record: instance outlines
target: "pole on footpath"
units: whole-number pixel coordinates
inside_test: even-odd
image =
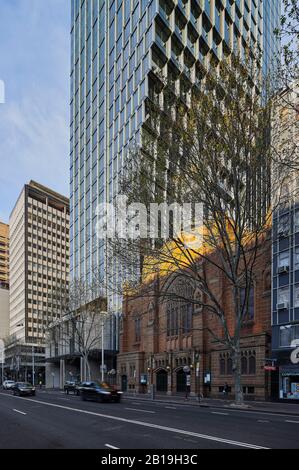
[[[155,390],[155,386],[153,383],[151,386],[151,399],[154,400],[155,400],[156,391]]]
[[[32,384],[34,387],[35,383],[35,365],[34,358],[35,360],[34,355],[34,346],[32,346],[32,382],[33,382]]]
[[[102,346],[102,351],[101,358],[102,362],[101,371],[101,375],[102,383],[104,380],[104,319],[102,319]]]

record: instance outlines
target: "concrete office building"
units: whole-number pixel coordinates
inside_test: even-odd
[[[68,287],[69,279],[69,199],[31,180],[31,182],[25,185],[10,216],[10,335],[6,343],[6,373],[21,379],[34,380],[32,376],[35,371],[35,380],[44,380],[45,330],[51,321],[60,317],[59,305],[56,298],[57,290]]]
[[[276,370],[272,371],[273,395],[277,398],[284,399],[299,400],[299,182],[298,175],[288,169],[289,178],[285,180],[280,207],[275,212],[273,220],[272,259],[272,351],[273,365]],[[292,157],[294,162],[298,163],[299,155],[299,88],[298,83],[283,91],[277,100],[278,105],[275,109],[276,144],[285,159]]]

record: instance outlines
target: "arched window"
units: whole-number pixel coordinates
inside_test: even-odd
[[[247,362],[247,357],[243,356],[241,359],[241,374],[246,375],[247,375],[248,371]]]
[[[170,336],[182,334],[189,334],[192,330],[193,305],[192,301],[194,288],[184,279],[177,279],[171,286],[170,293],[173,293],[173,298],[167,303],[167,336]]]
[[[256,360],[255,356],[250,356],[249,359],[249,374],[251,375],[255,375],[256,373]]]
[[[148,323],[151,324],[153,322],[154,318],[154,304],[152,303],[150,303],[148,310]]]
[[[233,370],[231,369],[233,369],[232,364],[232,359],[229,357],[227,361],[227,375],[232,375]]]
[[[220,375],[225,375],[225,360],[224,358],[220,358]]]

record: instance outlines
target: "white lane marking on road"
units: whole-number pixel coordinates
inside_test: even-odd
[[[284,413],[273,413],[265,411],[265,412],[253,410],[246,411],[246,410],[237,409],[233,409],[228,406],[223,407],[226,409],[229,409],[230,412],[243,413],[243,414],[248,416],[256,414],[261,415],[274,416],[283,418],[284,417],[288,417],[293,416],[292,414]]]
[[[14,412],[24,415],[28,414],[26,413],[25,413],[16,409],[13,409]]]
[[[61,405],[38,400],[32,399],[25,399],[22,397],[17,397],[20,400],[25,400],[28,402],[38,403],[43,405],[75,412],[99,417],[102,418],[136,425],[154,429],[158,429],[163,431],[195,437],[200,439],[213,441],[239,447],[243,447],[253,449],[269,449],[269,448],[252,444],[236,441],[231,440],[223,438],[212,436],[174,428],[146,422],[138,421],[111,415],[106,415],[86,410],[79,409]],[[16,397],[3,393],[0,394],[11,398],[16,398]]]
[[[228,416],[229,414],[230,413],[216,412],[211,412],[211,414],[220,415]]]
[[[257,420],[257,422],[262,423],[269,423],[269,420]]]
[[[116,450],[120,449],[119,448],[111,445],[109,444],[105,444],[105,447]]]
[[[128,408],[124,408],[127,410],[141,412],[153,414],[157,413],[153,411],[144,410],[142,409]]]
[[[284,421],[288,423],[299,424],[299,421],[287,420]]]
[[[165,409],[169,409],[176,410],[177,408],[169,406],[165,406]]]

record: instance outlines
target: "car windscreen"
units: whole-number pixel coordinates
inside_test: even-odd
[[[27,383],[18,383],[17,386],[22,387],[31,387],[31,384]]]

